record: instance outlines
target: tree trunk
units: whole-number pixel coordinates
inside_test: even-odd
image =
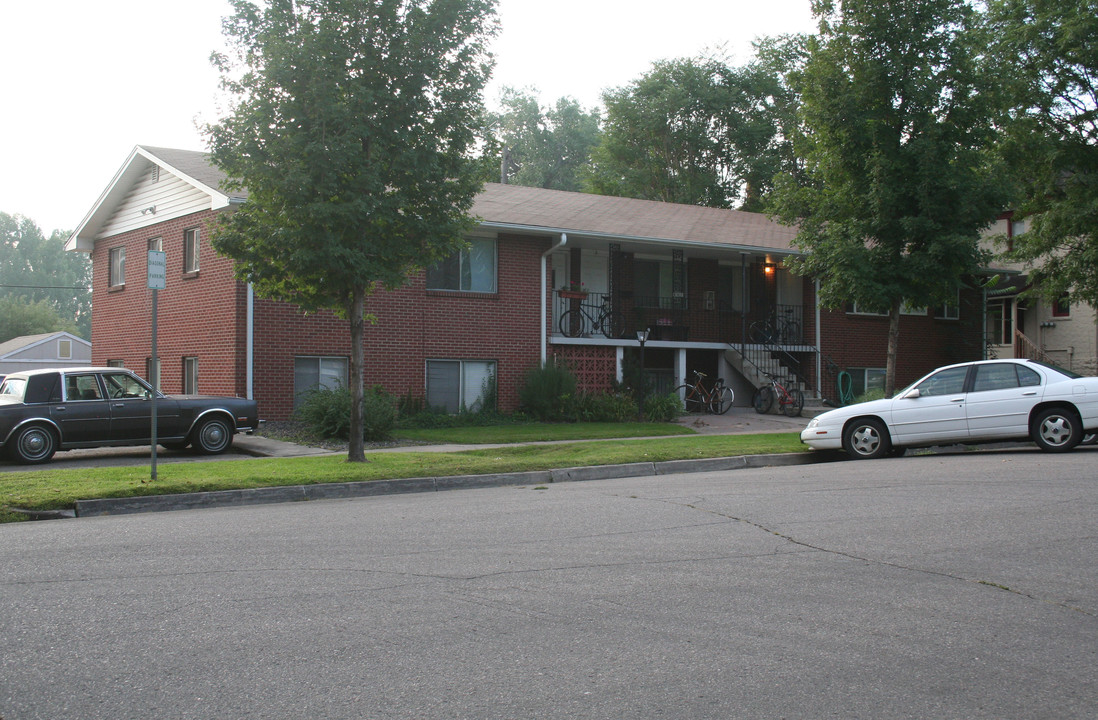
[[[348,315],[350,327],[351,350],[350,369],[351,393],[352,397],[348,457],[348,462],[365,462],[363,433],[364,357],[364,338],[366,286],[356,286],[353,291],[353,295]]]
[[[886,363],[885,388],[885,397],[891,397],[896,389],[896,364],[898,352],[899,330],[899,325],[901,313],[902,300],[898,299],[893,302],[890,311]]]

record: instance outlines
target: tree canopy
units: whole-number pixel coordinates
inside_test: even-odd
[[[800,95],[803,129],[795,144],[804,165],[803,176],[784,175],[776,189],[774,209],[783,222],[800,223],[796,244],[807,253],[792,264],[796,271],[820,279],[820,301],[829,308],[853,303],[870,310],[890,313],[886,392],[894,390],[900,314],[902,306],[933,306],[954,301],[965,278],[980,269],[979,233],[1001,212],[1009,197],[1005,174],[990,154],[993,111],[978,61],[982,36],[977,32],[975,11],[963,0],[821,0],[814,5],[821,33],[810,41],[806,67],[793,77]]]
[[[737,69],[718,57],[686,58],[656,62],[650,71],[629,85],[605,93],[606,117],[602,140],[593,153],[585,188],[596,193],[719,207],[758,209],[775,173],[793,168],[792,148],[785,131],[794,126],[795,98],[783,81],[781,63],[790,60],[793,54],[778,51],[778,41],[772,41],[755,62]]]
[[[3,333],[15,333],[7,337],[0,336],[0,341],[23,335],[66,330],[89,339],[91,312],[91,265],[87,254],[66,252],[64,246],[68,234],[57,230],[47,239],[39,227],[29,218],[0,212],[0,298],[8,300],[4,312],[18,315],[7,319]]]
[[[473,221],[467,214],[481,185],[477,165],[471,158],[483,114],[482,91],[492,67],[486,44],[496,30],[495,0],[271,0],[265,4],[232,0],[234,14],[223,22],[231,53],[213,57],[233,102],[230,114],[206,129],[213,161],[240,187],[248,188],[248,200],[237,212],[226,214],[211,240],[217,250],[235,259],[238,277],[252,283],[259,295],[296,303],[308,311],[327,307],[348,319],[350,328],[352,405],[350,461],[364,461],[361,418],[365,297],[376,286],[396,287],[406,282],[410,272],[459,250]]]
[[[597,111],[586,111],[574,98],[560,97],[553,106],[543,107],[534,91],[509,88],[503,88],[500,101],[502,110],[489,116],[488,122],[495,140],[494,152],[503,157],[497,167],[507,162],[507,182],[525,186],[570,191],[581,191],[581,174],[600,135],[600,117]],[[498,173],[493,178],[498,181],[500,177]]]
[[[1015,218],[1029,217],[1027,232],[1014,238],[1014,258],[1037,264],[1030,278],[1043,293],[1053,299],[1064,293],[1098,307],[1098,84],[1098,1],[1094,0],[992,0],[989,11],[993,56],[1009,108],[1004,154],[1021,186]]]

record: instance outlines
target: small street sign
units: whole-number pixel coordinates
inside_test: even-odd
[[[149,250],[148,255],[147,288],[155,290],[166,289],[166,253],[162,251],[155,251]]]

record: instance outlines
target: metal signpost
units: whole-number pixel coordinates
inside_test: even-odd
[[[151,250],[148,253],[147,276],[147,287],[152,290],[151,329],[151,345],[150,380],[152,387],[152,393],[150,398],[151,420],[151,480],[155,481],[157,477],[157,425],[158,421],[157,408],[157,390],[159,386],[159,369],[157,343],[158,290],[166,289],[166,252]]]

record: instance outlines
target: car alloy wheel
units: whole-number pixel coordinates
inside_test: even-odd
[[[1050,408],[1040,413],[1035,419],[1034,424],[1033,440],[1042,450],[1050,452],[1062,452],[1070,450],[1080,443],[1083,435],[1079,419],[1071,411],[1058,408]]]
[[[880,421],[873,418],[868,418],[853,422],[844,433],[843,446],[849,456],[856,459],[874,459],[886,456],[891,450],[891,442],[886,428]]]

